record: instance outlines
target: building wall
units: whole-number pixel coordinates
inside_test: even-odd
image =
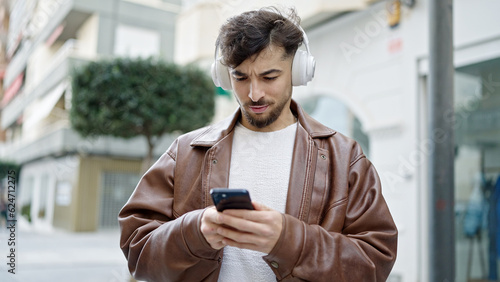
[[[365,9],[311,24],[308,16],[303,18],[311,49],[317,63],[315,79],[305,87],[295,87],[293,96],[300,102],[316,96],[328,96],[341,101],[360,120],[363,130],[369,137],[370,157],[380,175],[383,185],[383,192],[399,230],[398,257],[391,276],[392,281],[429,281],[429,246],[427,164],[430,154],[427,130],[427,104],[426,81],[429,39],[428,2],[421,0],[412,8],[402,8],[400,24],[395,28],[389,28],[387,20],[386,2],[378,3]],[[500,2],[492,0],[471,1],[457,0],[454,4],[454,23],[455,59],[456,67],[500,57],[499,30],[500,23],[495,14],[500,8]],[[204,61],[197,56],[213,58],[213,48],[202,47],[198,42],[202,38],[191,35],[185,37],[193,44],[177,53],[178,59]],[[243,8],[230,6],[236,1],[232,1],[223,9],[228,14],[235,14]],[[192,10],[179,18],[187,27],[188,18],[194,16]],[[212,29],[217,30],[220,25],[215,19],[204,26],[217,25]],[[300,17],[309,12],[298,9]],[[215,38],[218,32],[213,32],[208,34]],[[183,45],[179,40],[177,51]],[[463,275],[456,280],[464,279]],[[181,23],[177,29],[182,29]]]
[[[98,39],[97,32],[99,25],[99,19],[98,15],[94,14],[88,18],[76,33],[77,46],[78,54],[81,56],[89,58],[95,58],[97,54],[97,49]]]
[[[144,139],[139,137],[129,140],[107,137],[84,139],[70,129],[68,116],[71,96],[69,76],[73,68],[92,60],[110,57],[116,55],[127,56],[148,55],[172,61],[176,14],[180,11],[180,0],[162,1],[116,0],[109,1],[91,0],[49,0],[40,5],[28,0],[19,0],[14,19],[18,23],[15,36],[24,34],[23,29],[29,28],[33,31],[30,38],[23,37],[18,49],[10,48],[12,57],[6,73],[6,89],[10,86],[16,77],[26,69],[24,85],[9,103],[2,105],[2,127],[11,132],[0,153],[0,158],[14,160],[23,166],[19,190],[24,194],[20,199],[26,207],[31,206],[32,227],[46,229],[58,228],[74,231],[96,231],[99,223],[101,188],[101,175],[107,171],[123,173],[127,179],[127,173],[138,174],[142,158],[147,148]],[[117,32],[122,27],[131,32],[121,37],[127,39],[128,35],[136,36],[129,45],[137,51],[132,54],[117,51],[121,44]],[[155,151],[156,156],[163,153],[172,141],[173,136],[163,136]],[[148,43],[140,40],[144,30],[152,36],[155,46],[148,49]],[[30,7],[29,12],[44,16],[42,20],[33,18],[27,13],[26,6]]]
[[[21,207],[29,205],[31,208],[31,219],[34,227],[44,230],[50,230],[54,227],[71,229],[75,215],[75,211],[72,205],[76,199],[76,178],[79,168],[79,159],[73,156],[70,155],[62,157],[49,157],[25,164],[21,170],[19,186],[19,198],[18,202]],[[40,214],[40,210],[44,210],[45,217]]]
[[[175,24],[176,15],[180,10],[180,1],[174,0],[153,5],[144,2],[133,0],[94,1],[72,0],[51,0],[39,7],[26,0],[19,0],[19,3],[29,4],[34,7],[32,12],[43,15],[44,21],[28,20],[24,28],[32,30],[31,37],[23,37],[15,54],[11,46],[13,56],[5,74],[5,82],[4,89],[8,88],[19,75],[27,69],[24,85],[11,102],[2,106],[7,110],[2,113],[2,127],[6,129],[12,126],[22,112],[11,108],[24,107],[32,102],[32,93],[42,86],[47,73],[54,71],[52,67],[68,56],[73,47],[69,46],[72,38],[78,38],[84,50],[82,54],[87,58],[94,53],[105,58],[115,55],[116,46],[116,32],[119,27],[124,25],[149,31],[158,35],[153,51],[145,55],[159,57],[168,60],[173,60]],[[23,9],[15,12],[14,20],[25,18],[30,19]],[[64,25],[61,37],[57,38],[57,30]],[[140,40],[135,40],[135,45],[146,44]],[[22,95],[29,96],[27,100],[20,101]],[[80,23],[79,21],[87,17],[86,21]],[[22,27],[18,34],[23,35]],[[39,93],[38,96],[43,96],[47,93]],[[15,7],[23,8],[22,4]],[[123,56],[129,54],[119,53]],[[5,112],[9,113],[8,117]],[[96,59],[95,55],[92,59]]]
[[[327,95],[343,101],[359,118],[370,140],[370,158],[376,167],[383,182],[383,192],[399,229],[398,257],[391,276],[396,281],[427,281],[429,273],[428,256],[429,239],[428,212],[427,160],[430,156],[427,128],[427,102],[426,83],[429,27],[427,1],[418,1],[413,9],[403,9],[400,25],[392,30],[388,27],[383,12],[384,4],[373,5],[369,9],[346,15],[306,30],[309,37],[311,50],[317,61],[316,77],[308,86],[295,89],[296,98],[303,99],[316,95]],[[500,7],[500,2],[485,0],[477,2],[461,0],[454,2],[455,55],[456,67],[499,57],[500,20],[494,14]],[[462,274],[456,280],[465,279]]]
[[[42,82],[47,73],[51,69],[47,66],[51,66],[59,50],[63,46],[64,42],[58,41],[51,45],[46,44],[42,44],[37,48],[33,52],[28,61],[26,69],[26,81],[25,86],[27,89],[31,89],[36,86]]]
[[[368,136],[370,147],[370,159],[374,164],[382,180],[383,192],[399,231],[398,257],[392,273],[392,277],[406,281],[419,277],[418,260],[420,256],[419,234],[421,223],[417,182],[418,165],[405,165],[418,144],[416,125],[416,108],[417,81],[415,75],[415,57],[425,52],[425,32],[422,22],[425,10],[421,5],[405,12],[399,27],[392,29],[388,26],[386,6],[383,2],[365,10],[347,15],[307,30],[311,50],[317,62],[315,79],[306,87],[298,87],[294,93],[299,100],[316,95],[330,96],[343,102],[356,116],[361,122],[363,130]]]
[[[146,5],[142,5],[140,1],[117,1],[115,0],[104,6],[100,6],[99,17],[99,27],[98,36],[97,53],[103,56],[111,56],[115,54],[116,34],[117,27],[121,25],[126,25],[141,28],[155,32],[159,34],[159,39],[158,54],[154,55],[169,60],[173,60],[175,32],[175,27],[176,13],[180,11],[180,5],[169,4],[170,9],[153,9]],[[179,1],[170,1],[174,3]]]
[[[97,231],[99,224],[99,220],[102,183],[102,179],[103,173],[109,171],[131,173],[139,175],[141,167],[141,160],[132,160],[91,156],[86,157],[84,156],[80,158],[80,165],[76,195],[76,217],[73,231]],[[116,217],[119,215],[116,212]]]
[[[21,207],[27,205],[31,206],[31,220],[33,228],[50,231],[54,228],[77,232],[90,231],[97,231],[99,227],[99,217],[102,198],[102,177],[104,173],[109,172],[132,174],[139,178],[142,160],[111,158],[92,156],[67,155],[62,157],[46,158],[24,165],[20,177],[20,188],[19,203]],[[112,216],[117,218],[118,212]]]

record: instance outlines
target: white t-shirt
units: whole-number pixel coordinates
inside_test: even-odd
[[[255,132],[238,123],[235,128],[231,158],[229,181],[229,188],[244,188],[248,190],[253,201],[257,202],[283,213],[285,212],[286,203],[291,166],[297,123],[280,130],[271,132]],[[252,281],[276,281],[276,277],[262,257],[266,253],[226,246],[224,250],[224,256],[218,281],[235,281],[239,282]]]

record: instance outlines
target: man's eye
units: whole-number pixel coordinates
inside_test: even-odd
[[[245,77],[235,77],[235,80],[238,81],[243,81],[247,78]]]
[[[276,79],[278,77],[276,76],[274,77],[264,77],[265,80],[271,81]]]

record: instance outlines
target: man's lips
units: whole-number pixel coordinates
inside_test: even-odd
[[[257,106],[249,106],[250,109],[255,113],[262,113],[266,111],[269,106],[267,105],[261,105]]]

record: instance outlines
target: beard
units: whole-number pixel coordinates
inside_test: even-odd
[[[287,104],[292,95],[291,91],[287,97],[284,97],[276,102],[266,101],[263,97],[260,101],[247,103],[245,105],[241,105],[241,102],[237,99],[240,104],[241,111],[245,119],[253,126],[260,128],[264,128],[270,125],[276,121],[280,116],[284,108]],[[269,113],[259,114],[252,113],[246,110],[247,107],[256,106],[261,106],[263,105],[268,105],[270,111]]]

